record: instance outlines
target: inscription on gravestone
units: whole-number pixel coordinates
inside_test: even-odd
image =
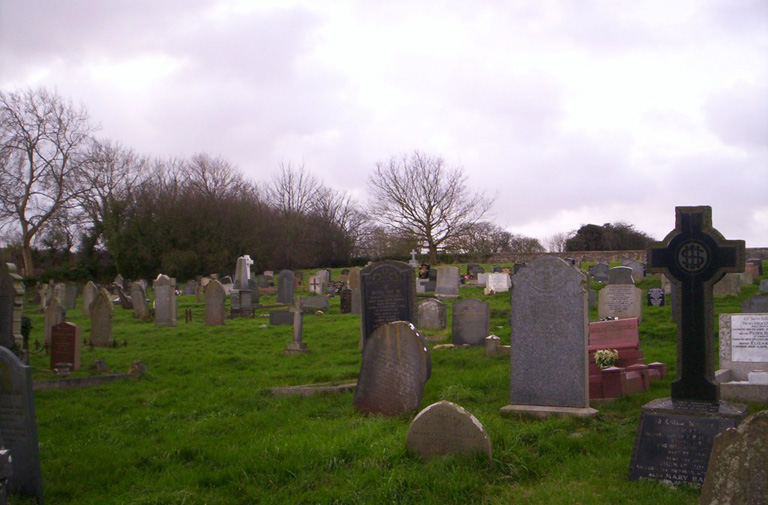
[[[485,339],[489,334],[490,310],[490,306],[486,303],[476,299],[465,299],[457,302],[453,306],[452,319],[452,344],[457,345],[485,346]]]
[[[72,371],[80,369],[80,352],[81,340],[79,327],[73,323],[63,322],[53,326],[51,329],[50,368],[53,369],[59,364],[66,363],[70,363]]]
[[[665,306],[665,294],[662,288],[650,288],[647,292],[647,306]]]
[[[396,321],[403,321],[414,322],[416,301],[414,274],[413,269],[405,263],[396,261],[385,261],[372,264],[362,269],[360,274],[362,303],[361,326],[363,343],[372,334],[375,329],[385,324]]]

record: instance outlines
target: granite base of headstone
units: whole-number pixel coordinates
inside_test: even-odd
[[[702,488],[700,500],[700,505],[768,505],[768,411],[762,411],[749,416],[734,430],[729,429],[721,433],[715,438],[704,483]]]
[[[473,456],[477,454],[483,454],[492,463],[492,450],[491,441],[483,425],[472,414],[462,407],[448,401],[441,401],[424,408],[412,421],[406,437],[406,446],[408,452],[424,462],[443,456],[454,455],[460,455]]]
[[[704,481],[715,437],[727,429],[737,427],[747,414],[747,406],[723,401],[712,403],[692,401],[678,401],[667,398],[652,401],[641,408],[640,422],[636,432],[629,473],[629,480],[647,479],[677,484],[701,485]]]

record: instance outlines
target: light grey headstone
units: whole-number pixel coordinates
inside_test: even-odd
[[[639,262],[633,260],[629,260],[631,261],[623,262],[623,265],[632,269],[632,277],[634,281],[642,280],[645,276],[645,265]]]
[[[184,286],[182,292],[183,295],[188,296],[195,295],[197,287],[197,282],[193,280],[189,280]]]
[[[630,267],[620,266],[619,267],[609,268],[609,277],[608,284],[635,284],[632,275],[634,270]]]
[[[107,347],[111,346],[113,342],[112,333],[112,324],[113,306],[110,294],[104,289],[99,289],[91,304],[91,340],[94,346],[99,347]]]
[[[234,282],[234,287],[237,289],[248,289],[248,282],[251,276],[250,271],[250,267],[253,263],[249,255],[245,255],[238,258],[236,264],[236,270]]]
[[[325,285],[324,276],[318,275],[310,277],[308,285],[310,292],[315,293],[313,294],[319,295],[323,294]]]
[[[16,272],[16,266],[12,263],[0,263],[0,346],[11,348],[15,347],[17,341],[20,343],[22,339],[21,330],[21,319],[22,315],[24,290],[21,278]]]
[[[484,273],[479,273],[477,277],[477,286],[482,287],[486,287],[490,273],[488,273],[482,272]]]
[[[226,309],[225,305],[226,299],[226,293],[224,288],[218,280],[211,280],[206,286],[204,291],[205,301],[205,325],[210,326],[225,325]]]
[[[387,416],[406,414],[418,410],[421,401],[424,387],[431,374],[431,361],[430,352],[424,338],[412,324],[402,321],[398,321],[381,325],[367,338],[363,351],[363,358],[353,402],[354,407],[359,411],[366,414],[379,414]]]
[[[435,292],[435,296],[439,297],[452,298],[458,297],[459,281],[459,268],[452,266],[442,266],[437,268],[437,282]]]
[[[292,304],[294,299],[294,286],[295,278],[293,272],[289,270],[283,270],[278,274],[277,287],[277,302],[279,303]]]
[[[723,278],[714,285],[713,292],[714,296],[719,296],[734,295],[739,293],[740,289],[744,283],[740,273],[727,273]]]
[[[12,458],[12,474],[9,479],[9,490],[20,495],[35,497],[39,503],[43,503],[43,487],[32,384],[32,368],[23,364],[8,348],[0,347],[0,418],[0,435],[6,447],[10,449]]]
[[[489,326],[490,322],[490,306],[486,303],[476,299],[464,299],[454,303],[452,313],[452,344],[459,345],[484,346],[486,337],[490,334]]]
[[[447,322],[447,311],[445,303],[435,299],[430,298],[419,302],[417,308],[417,319],[419,328],[427,330],[441,330],[446,328]]]
[[[146,290],[140,282],[133,282],[131,285],[131,301],[135,317],[142,321],[147,321],[149,314],[146,297]]]
[[[86,317],[90,316],[90,306],[95,297],[99,290],[98,286],[91,281],[88,281],[84,288],[83,293],[83,311]]]
[[[721,313],[719,317],[719,368],[730,370],[730,380],[735,381],[747,381],[749,372],[759,370],[768,371],[768,313],[756,314],[731,314]]]
[[[510,400],[511,406],[558,407],[585,409],[589,408],[588,395],[588,337],[587,276],[561,259],[553,256],[542,256],[535,259],[513,276],[513,286],[511,292],[511,383]]]
[[[486,286],[491,289],[497,293],[508,292],[511,285],[511,279],[509,275],[504,273],[493,273],[489,274],[479,274],[487,276],[487,281]]]
[[[176,326],[177,322],[177,305],[175,295],[175,280],[166,275],[160,274],[153,283],[153,287],[155,295],[155,326],[163,327]]]
[[[45,343],[50,345],[51,341],[51,327],[65,320],[64,313],[65,315],[65,309],[61,304],[58,297],[54,297],[48,305],[45,312],[44,321],[44,331]]]
[[[449,455],[473,455],[479,453],[486,455],[489,461],[492,461],[492,448],[490,439],[484,427],[472,414],[462,407],[451,402],[445,401],[440,401],[425,408],[415,417],[409,428],[406,439],[407,451],[425,462],[437,457]]]
[[[71,284],[66,286],[65,290],[65,294],[64,305],[67,310],[75,309],[78,290],[77,285]]]
[[[598,303],[598,317],[601,319],[608,317],[617,317],[620,319],[637,317],[641,319],[642,313],[642,303],[643,291],[632,284],[610,284],[599,290]]]

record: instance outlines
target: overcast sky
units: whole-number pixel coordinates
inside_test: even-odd
[[[496,200],[489,219],[512,232],[541,238],[591,223],[626,221],[660,240],[674,227],[675,205],[711,205],[714,225],[729,239],[746,239],[748,247],[768,246],[768,0],[565,1],[389,1],[37,0],[0,0],[0,89],[9,91],[30,86],[56,88],[61,95],[85,106],[101,128],[99,134],[150,156],[188,156],[201,151],[226,158],[256,182],[267,183],[281,162],[304,166],[328,186],[347,191],[364,204],[368,176],[377,162],[414,149],[443,157],[449,165],[462,166],[472,189]]]

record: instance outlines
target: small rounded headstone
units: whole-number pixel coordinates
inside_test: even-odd
[[[482,424],[469,412],[460,406],[448,401],[440,401],[429,406],[422,410],[412,422],[407,435],[406,442],[408,452],[416,456],[423,461],[428,461],[436,457],[457,454],[470,455],[480,453],[487,455],[488,459],[492,462],[492,448],[490,439]]]

